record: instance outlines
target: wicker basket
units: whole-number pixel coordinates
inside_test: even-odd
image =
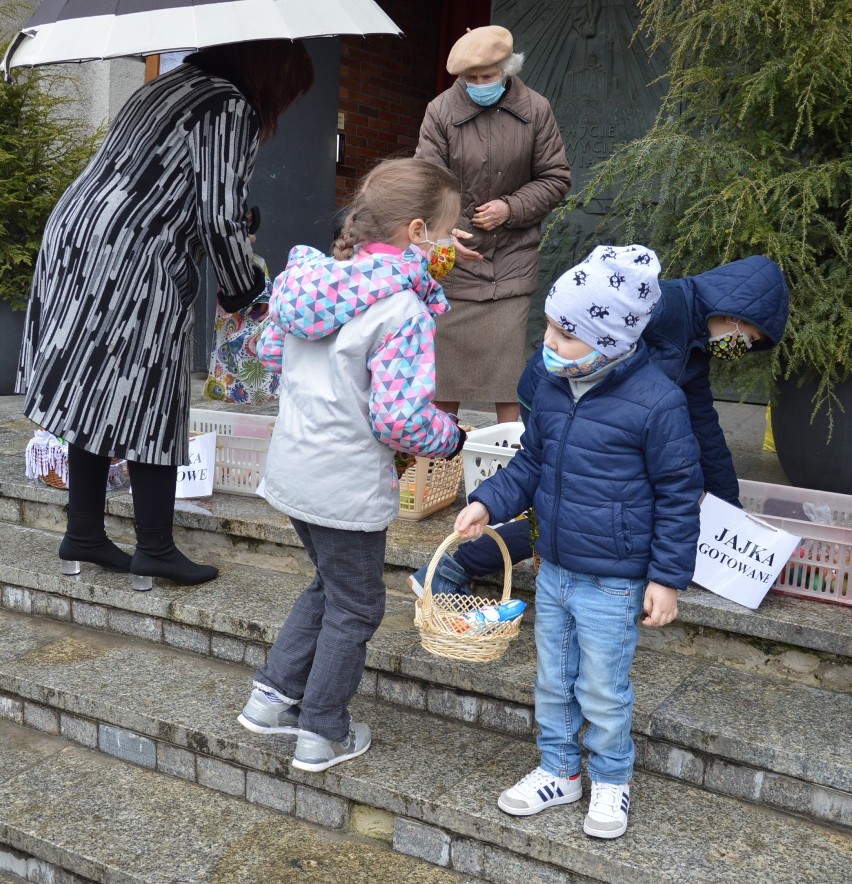
[[[38,479],[50,487],[60,490],[68,490],[68,461],[67,444],[44,429],[39,428],[28,443],[25,454],[26,474],[28,479]],[[107,479],[107,492],[120,487],[127,481],[128,471],[126,459],[112,458]]]
[[[127,460],[116,458],[112,458],[108,475],[107,491],[114,490],[120,487],[127,481],[128,475]],[[53,488],[60,490],[68,490],[68,486],[64,480],[59,476],[52,467],[46,473],[39,476],[40,481]]]
[[[398,518],[406,520],[420,520],[455,503],[463,473],[463,461],[461,457],[457,457],[452,460],[438,459],[417,456],[413,465],[407,467],[399,479],[400,504]]]
[[[420,633],[422,646],[429,652],[442,657],[468,662],[492,662],[502,657],[511,642],[519,633],[522,616],[514,620],[496,623],[483,632],[456,632],[452,622],[465,613],[486,606],[510,600],[512,565],[507,547],[498,533],[488,526],[483,530],[495,540],[502,554],[504,563],[504,581],[502,597],[497,600],[451,594],[432,595],[431,585],[440,557],[452,546],[457,545],[462,536],[455,531],[440,544],[432,558],[425,578],[423,596],[415,602],[415,623]]]

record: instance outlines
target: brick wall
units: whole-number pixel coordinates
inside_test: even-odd
[[[379,0],[379,5],[405,33],[402,38],[388,36],[342,37],[341,44],[339,111],[345,115],[344,132],[345,136],[344,163],[337,169],[336,196],[338,205],[345,205],[360,178],[381,159],[391,156],[412,156],[416,145],[419,128],[427,104],[436,95],[436,75],[444,2],[420,4],[404,0]],[[434,14],[428,14],[429,7],[434,8]]]

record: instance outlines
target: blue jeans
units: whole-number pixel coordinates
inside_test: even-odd
[[[589,723],[583,742],[589,753],[588,772],[593,781],[615,784],[628,783],[632,777],[635,753],[630,731],[634,694],[629,675],[638,639],[638,626],[646,582],[642,579],[601,577],[573,572],[543,560],[537,577],[535,607],[535,632],[537,655],[537,673],[535,687],[535,711],[540,734],[537,741],[541,754],[541,766],[555,776],[571,776],[581,771],[581,749],[577,737],[584,719]]]

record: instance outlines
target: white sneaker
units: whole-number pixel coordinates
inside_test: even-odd
[[[548,807],[573,803],[582,797],[582,785],[580,772],[569,778],[554,776],[539,766],[524,777],[512,787],[504,791],[498,799],[498,808],[511,815],[525,816],[535,814]]]
[[[584,832],[589,836],[608,839],[619,837],[626,832],[630,799],[630,784],[615,785],[593,781],[589,810],[584,822]]]

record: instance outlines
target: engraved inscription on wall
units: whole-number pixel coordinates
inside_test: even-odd
[[[513,31],[515,51],[524,52],[526,57],[521,77],[529,86],[549,98],[562,133],[573,178],[572,193],[577,193],[588,179],[591,167],[610,156],[619,145],[640,136],[653,124],[666,85],[652,82],[665,73],[665,58],[658,54],[650,58],[644,36],[635,34],[640,16],[633,0],[493,0],[492,21]],[[541,253],[542,263],[539,291],[532,307],[528,337],[531,344],[540,339],[543,326],[541,305],[548,286],[560,273],[583,257],[598,240],[594,231],[606,216],[608,204],[604,198],[587,211],[569,213],[553,229]]]

